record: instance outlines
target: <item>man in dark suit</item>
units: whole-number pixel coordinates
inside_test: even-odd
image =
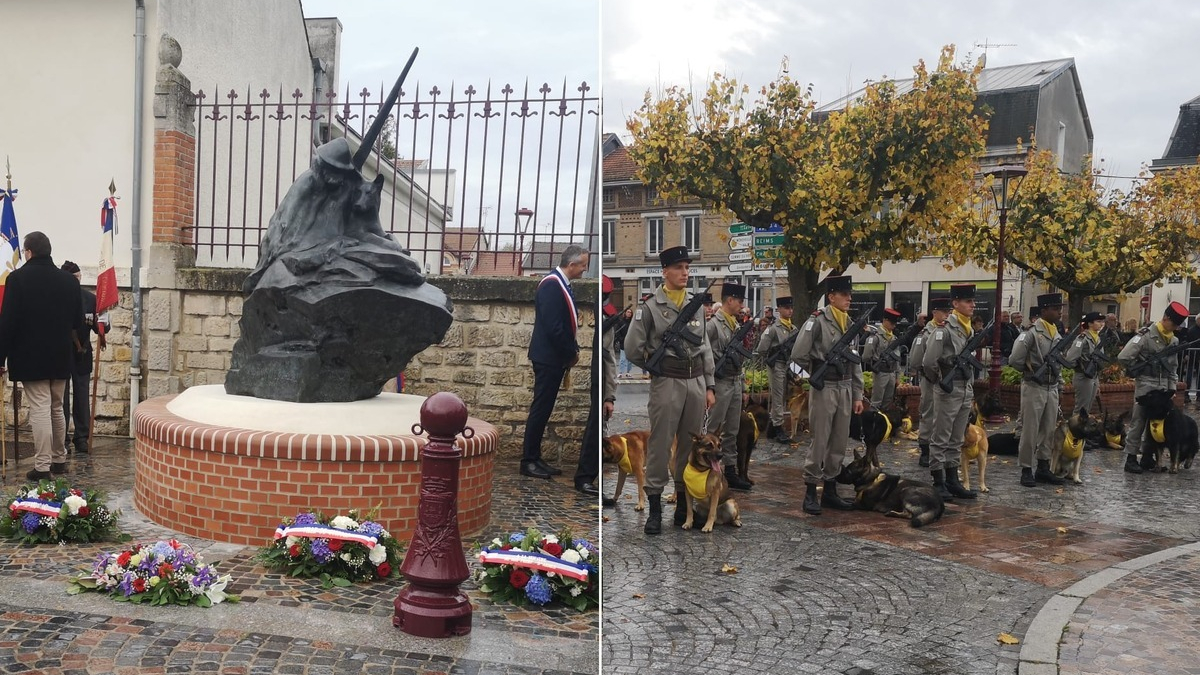
[[[81,288],[82,303],[85,314],[85,325],[77,334],[77,340],[82,350],[75,353],[74,366],[71,378],[68,380],[63,400],[63,410],[65,419],[74,423],[73,445],[75,453],[89,453],[91,421],[89,400],[88,396],[93,363],[93,352],[90,333],[96,333],[99,337],[99,350],[107,348],[105,334],[99,331],[98,323],[103,323],[107,332],[108,327],[107,312],[101,317],[96,317],[96,295],[85,288]],[[71,274],[77,281],[81,279],[81,270],[77,264],[68,260],[62,264],[61,269]],[[68,441],[64,443],[69,451],[73,441]]]
[[[47,479],[67,471],[65,447],[65,419],[61,410],[66,380],[71,377],[74,354],[79,347],[74,334],[84,326],[82,300],[79,282],[70,274],[59,269],[52,263],[50,239],[40,232],[31,232],[24,238],[23,251],[26,263],[8,276],[0,316],[0,374],[8,367],[13,382],[22,381],[28,401],[35,448],[34,469],[26,474],[29,481]]]
[[[542,279],[538,287],[535,304],[535,319],[528,352],[534,371],[533,398],[526,423],[520,472],[524,476],[548,479],[563,471],[544,462],[541,456],[541,444],[547,423],[552,413],[563,378],[569,369],[577,363],[580,349],[576,339],[578,317],[570,281],[581,277],[589,266],[589,253],[578,245],[570,245],[562,253],[559,267]]]

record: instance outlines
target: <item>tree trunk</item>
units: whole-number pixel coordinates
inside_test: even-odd
[[[815,310],[822,296],[818,287],[820,278],[818,270],[814,270],[794,264],[789,264],[787,268],[789,287],[793,301],[794,316],[798,318],[806,317]]]
[[[1084,302],[1090,297],[1080,292],[1074,292],[1064,291],[1067,296],[1067,309],[1062,318],[1064,327],[1070,329],[1081,320],[1084,313]]]

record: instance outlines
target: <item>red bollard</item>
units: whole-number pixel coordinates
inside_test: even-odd
[[[462,433],[465,439],[473,437],[473,430],[466,427],[467,411],[465,404],[453,393],[441,392],[428,398],[420,409],[420,423],[413,426],[413,432],[418,435],[428,432],[429,441],[422,451],[420,500],[418,507],[418,524],[400,569],[407,582],[394,603],[393,625],[407,633],[421,637],[437,638],[466,635],[471,631],[472,608],[466,595],[459,590],[459,584],[469,576],[457,520],[458,479],[462,453],[454,444],[455,436]]]

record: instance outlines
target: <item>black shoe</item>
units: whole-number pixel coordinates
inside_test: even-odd
[[[26,478],[31,481],[47,480],[52,478],[52,474],[48,471],[44,472],[38,471],[35,469],[26,473]]]
[[[920,449],[919,466],[927,468],[930,464],[930,454],[929,443],[919,445]]]
[[[51,474],[59,475],[64,474],[68,472],[68,466],[66,462],[59,463],[52,463],[50,466],[50,470]]]
[[[1139,474],[1143,473],[1143,469],[1140,465],[1135,455],[1128,455],[1124,467],[1124,471],[1128,473]]]
[[[532,461],[523,461],[520,466],[520,475],[543,479],[551,479],[551,474],[545,471],[539,466],[538,462]]]
[[[656,535],[661,533],[662,526],[661,522],[662,512],[661,495],[649,494],[647,498],[649,505],[648,513],[646,522],[644,526],[644,533],[648,535]]]
[[[775,439],[781,429],[773,424],[769,423],[766,435],[768,439],[773,440]]]
[[[535,461],[535,462],[540,469],[544,472],[551,475],[561,475],[564,471],[547,463],[543,460],[539,459]]]
[[[676,497],[675,510],[673,516],[673,524],[677,527],[681,527],[687,521],[687,498],[685,493],[681,491],[676,491]]]
[[[595,497],[599,495],[599,491],[593,483],[575,482],[575,490],[587,496]]]
[[[1051,472],[1049,465],[1049,460],[1037,460],[1037,467],[1034,473],[1035,481],[1055,485],[1063,485],[1065,481]]]
[[[837,483],[833,480],[825,480],[823,494],[821,501],[821,506],[828,507],[838,510],[852,510],[855,508],[853,502],[844,499],[837,494]]]
[[[794,439],[786,432],[781,427],[775,438],[775,441],[782,444],[791,444]]]
[[[957,466],[947,466],[944,471],[945,475],[945,483],[946,489],[954,498],[971,499],[977,499],[978,493],[974,490],[967,490],[961,483],[959,478]]]
[[[817,493],[817,488],[816,484],[806,484],[806,493],[804,498],[802,507],[805,513],[812,515],[820,515],[822,511],[821,505]]]
[[[602,497],[602,507],[614,507],[616,503],[616,499],[609,497]]]
[[[747,491],[751,491],[752,485],[737,475],[735,467],[731,465],[725,467],[724,471],[724,475],[729,486],[732,490]]]
[[[1035,487],[1037,483],[1034,477],[1033,470],[1031,467],[1022,467],[1021,470],[1020,484],[1025,487]]]
[[[933,480],[933,486],[937,491],[940,497],[945,501],[952,501],[954,497],[947,489],[945,479],[946,472],[943,470],[931,470],[931,476]]]

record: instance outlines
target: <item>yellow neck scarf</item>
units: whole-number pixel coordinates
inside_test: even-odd
[[[687,290],[683,288],[676,290],[670,290],[664,286],[663,289],[665,295],[678,309],[682,309],[686,298]]]
[[[1057,327],[1055,324],[1049,322],[1044,319],[1038,319],[1042,324],[1051,337],[1051,338],[1055,338],[1058,334]]]
[[[724,309],[718,311],[724,319],[726,323],[731,330],[736,331],[737,327],[737,324],[734,318],[730,315],[724,312]]]
[[[886,329],[881,327],[884,336],[889,342],[895,338],[894,333]]]
[[[684,467],[684,481],[687,492],[695,499],[703,499],[707,497],[706,483],[710,469],[699,470],[692,466],[691,461]]]
[[[794,326],[790,319],[786,319],[780,318],[779,323],[785,330],[789,331],[793,330]]]
[[[970,337],[973,333],[972,324],[972,317],[961,313],[957,310],[953,310],[953,314],[958,320],[967,336]]]
[[[1088,330],[1087,332],[1093,342],[1099,343],[1099,335],[1097,331]]]
[[[1154,324],[1156,329],[1163,338],[1168,343],[1172,340],[1173,336],[1173,332],[1169,332],[1165,330],[1160,320]]]
[[[849,318],[847,313],[830,304],[829,306],[832,315],[842,332],[844,333],[847,329]]]

